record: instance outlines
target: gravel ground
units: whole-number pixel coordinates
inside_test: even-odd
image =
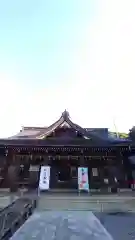
[[[105,213],[95,213],[95,216],[97,216],[99,220],[100,220],[103,225],[112,236],[114,240],[131,240],[135,239],[135,213],[128,213],[124,212],[122,213],[118,212],[116,213],[107,214]]]

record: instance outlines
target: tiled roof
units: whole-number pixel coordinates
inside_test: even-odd
[[[70,127],[74,129],[78,132],[82,134],[85,138],[92,139],[95,141],[97,140],[104,141],[108,142],[106,141],[112,142],[116,140],[108,135],[108,129],[106,128],[83,128],[80,126],[74,123],[70,120],[69,113],[65,110],[62,114],[60,118],[54,123],[48,127],[23,127],[21,131],[17,134],[16,135],[9,138],[10,139],[44,139],[59,127]]]
[[[19,133],[11,137],[9,137],[9,139],[24,138],[29,138],[33,137],[35,138],[39,133],[40,135],[41,131],[45,131],[47,127],[22,127],[22,128]]]
[[[39,131],[35,130],[21,130],[19,133],[14,136],[10,137],[11,138],[16,138],[27,137],[31,137],[36,135],[41,132],[38,130]]]

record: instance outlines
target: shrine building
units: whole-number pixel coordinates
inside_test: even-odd
[[[57,189],[61,188],[70,189],[77,189],[78,185],[77,177],[79,166],[88,167],[88,174],[90,189],[107,188],[105,187],[116,185],[122,188],[131,188],[131,183],[134,179],[133,171],[135,172],[134,164],[129,160],[132,155],[134,155],[135,150],[135,146],[130,139],[126,140],[115,138],[110,136],[107,128],[83,128],[77,124],[72,122],[70,118],[69,113],[65,110],[57,121],[48,127],[23,127],[17,135],[4,139],[0,139],[0,188],[8,188],[16,190],[22,186],[30,189],[38,187],[40,169],[43,165],[51,167],[50,178],[50,189]]]

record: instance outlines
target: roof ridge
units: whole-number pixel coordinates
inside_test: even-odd
[[[40,129],[38,130],[42,129],[46,129],[48,127],[37,127],[39,126],[35,127],[29,127],[25,126],[24,125],[23,130],[36,130]]]

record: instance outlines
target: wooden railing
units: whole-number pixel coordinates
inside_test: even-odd
[[[36,206],[36,200],[22,199],[18,199],[5,208],[0,211],[0,240],[5,239],[9,239],[14,233],[28,218],[32,213],[34,209]]]

